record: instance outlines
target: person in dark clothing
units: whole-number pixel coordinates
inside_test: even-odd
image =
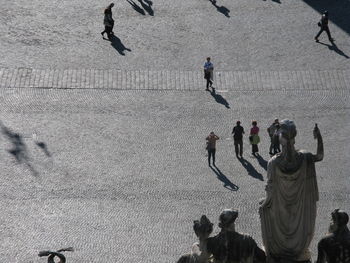
[[[275,132],[273,136],[273,151],[274,151],[273,155],[277,154],[277,153],[281,152],[280,148],[279,135],[280,125],[278,122],[276,125],[275,123],[276,130],[275,128]]]
[[[242,158],[243,152],[243,139],[244,129],[240,124],[242,123],[239,121],[237,121],[235,126],[232,131],[234,142],[236,157],[238,158],[240,154],[241,159]]]
[[[323,31],[326,31],[328,38],[330,42],[333,42],[334,40],[331,36],[330,31],[328,25],[328,11],[325,11],[323,14],[321,19],[319,23],[318,24],[320,28],[320,30],[316,36],[315,37],[315,41],[318,42],[319,42],[318,36],[319,37]]]
[[[104,38],[104,34],[107,33],[107,37],[109,38],[114,34],[113,31],[114,21],[112,17],[112,8],[114,5],[114,3],[111,3],[104,11],[104,22],[105,30],[101,32],[101,34]]]

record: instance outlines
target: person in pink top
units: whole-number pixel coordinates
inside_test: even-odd
[[[249,139],[252,146],[252,153],[255,157],[257,155],[255,154],[259,151],[258,146],[259,141],[260,143],[260,138],[258,134],[259,134],[259,127],[257,125],[257,121],[252,121],[252,127],[250,131],[250,134]]]

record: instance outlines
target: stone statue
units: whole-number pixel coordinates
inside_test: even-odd
[[[242,234],[235,231],[235,221],[238,216],[238,211],[231,209],[225,209],[221,214],[219,220],[220,221],[219,226],[221,229],[220,233],[214,237],[208,238],[207,245],[207,253],[214,255],[213,256],[213,262],[218,263],[235,263],[239,262],[243,263],[262,262],[266,262],[266,257],[264,251],[259,248],[253,238],[247,235]]]
[[[318,244],[318,257],[316,263],[326,263],[324,262],[333,263],[350,263],[350,232],[347,226],[349,219],[348,214],[341,210],[337,209],[331,213],[332,220],[329,229],[329,234],[320,240]]]
[[[67,248],[66,248],[55,251],[57,252],[49,251],[43,251],[39,252],[38,256],[41,257],[48,256],[48,263],[55,263],[54,257],[58,257],[60,261],[57,263],[65,263],[66,261],[66,260],[65,256],[61,253],[59,252],[69,251],[73,251],[75,250],[71,247]]]
[[[192,253],[181,256],[177,263],[208,263],[209,261],[209,256],[207,252],[206,245],[207,247],[207,240],[210,234],[212,233],[213,229],[213,225],[205,215],[202,215],[202,216],[198,222],[198,220],[194,221],[194,225],[193,228],[195,233],[199,240],[199,243],[195,243],[192,247],[191,252]]]
[[[314,234],[314,230],[316,214],[316,204],[319,198],[315,167],[315,162],[322,161],[324,154],[322,137],[319,129],[316,123],[313,133],[318,142],[316,155],[303,151],[295,150],[294,146],[297,133],[296,127],[293,121],[287,120],[283,120],[280,124],[280,129],[278,134],[280,143],[283,151],[277,154],[268,161],[267,174],[268,179],[266,189],[266,199],[261,201],[259,211],[261,220],[262,236],[268,262],[277,262],[310,261],[311,257],[310,252],[308,248]]]

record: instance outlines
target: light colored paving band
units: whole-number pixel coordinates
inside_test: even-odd
[[[205,87],[205,82],[202,71],[142,71],[138,70],[134,71],[114,70],[84,69],[68,69],[64,70],[50,69],[38,69],[22,68],[14,69],[0,68],[0,88],[31,88],[76,89],[105,89],[128,90],[203,90]],[[214,81],[214,86],[219,90],[293,90],[297,89],[306,90],[322,90],[347,89],[350,84],[350,70],[335,70],[321,71],[310,70],[306,71],[273,71],[269,72],[249,71],[234,71],[215,72]]]

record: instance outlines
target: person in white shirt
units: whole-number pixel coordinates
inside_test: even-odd
[[[213,72],[214,68],[213,64],[210,60],[210,57],[207,57],[207,62],[205,62],[204,67],[204,77],[207,81],[206,86],[206,90],[209,90],[209,87],[212,87],[213,81],[212,83],[213,77]]]

